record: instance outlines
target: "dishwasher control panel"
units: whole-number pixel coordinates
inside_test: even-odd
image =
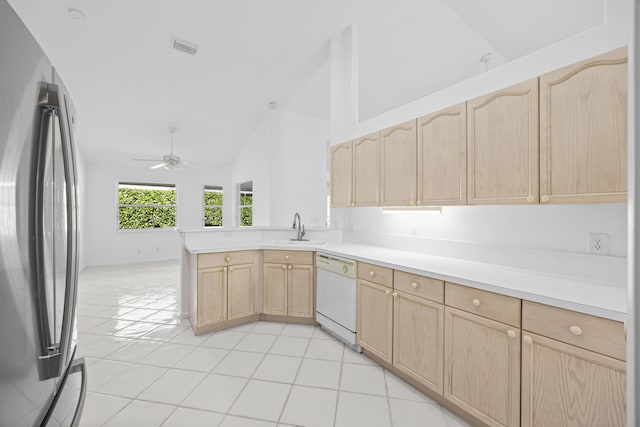
[[[357,263],[352,260],[348,260],[332,256],[327,254],[317,253],[316,256],[316,267],[336,273],[347,277],[356,278],[357,274]]]

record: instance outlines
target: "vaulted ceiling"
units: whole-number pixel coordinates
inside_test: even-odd
[[[88,161],[127,163],[131,157],[158,157],[169,151],[168,126],[176,126],[175,151],[189,162],[215,164],[231,162],[273,100],[283,108],[327,120],[329,116],[329,39],[354,23],[359,33],[359,68],[360,118],[365,120],[485,70],[479,57],[491,52],[490,68],[604,23],[604,0],[385,0],[82,0],[9,0],[46,52],[65,81],[78,110],[78,146]],[[172,35],[199,45],[197,56],[189,56],[170,48]],[[68,14],[75,7],[85,16],[76,20]]]

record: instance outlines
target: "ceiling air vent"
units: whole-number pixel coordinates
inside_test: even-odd
[[[190,55],[194,55],[197,53],[198,47],[196,44],[183,40],[179,39],[175,37],[172,37],[171,47],[179,51],[186,53]]]

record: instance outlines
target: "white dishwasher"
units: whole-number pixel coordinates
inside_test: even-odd
[[[349,345],[360,353],[361,349],[356,340],[357,274],[355,261],[341,258],[321,253],[316,253],[316,320],[323,328]]]

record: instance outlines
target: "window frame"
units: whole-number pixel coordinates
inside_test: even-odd
[[[254,197],[253,180],[249,180],[237,184],[236,214],[237,218],[237,227],[253,227],[254,225],[253,217],[254,211],[253,209],[254,205]],[[242,190],[242,186],[251,183],[251,191],[250,189],[252,203],[249,205],[241,205],[241,199],[243,193],[248,193],[248,190]],[[242,209],[247,208],[251,209],[251,225],[242,225]]]
[[[178,184],[162,182],[157,182],[123,181],[115,181],[115,227],[117,232],[133,233],[142,232],[165,232],[174,231],[178,226],[179,217],[178,213],[179,197]],[[120,207],[173,207],[175,212],[175,227],[170,227],[130,228],[120,228]],[[163,187],[166,189],[174,189],[176,196],[175,205],[153,204],[148,205],[126,204],[120,204],[119,195],[119,189],[121,185],[134,185],[150,187]]]
[[[202,226],[205,228],[219,228],[224,227],[224,187],[219,185],[204,185],[202,192],[203,197],[202,210],[202,216],[201,214],[202,222]],[[219,208],[221,211],[221,219],[222,223],[218,226],[218,225],[205,225],[206,218],[205,214],[207,208]],[[219,190],[223,198],[222,205],[206,205],[205,194],[207,190]]]

